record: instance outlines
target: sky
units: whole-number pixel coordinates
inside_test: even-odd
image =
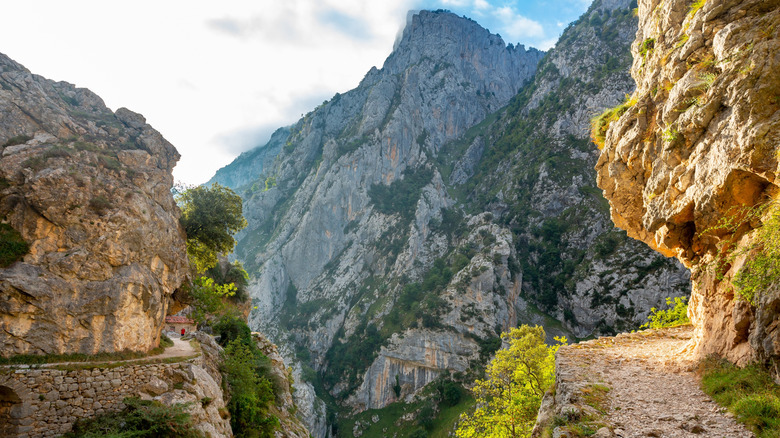
[[[275,129],[290,125],[325,100],[356,87],[371,66],[381,67],[405,25],[408,11],[423,9],[446,9],[473,19],[508,42],[546,50],[552,47],[563,29],[586,10],[591,0],[398,0],[388,1],[354,0],[145,0],[123,1],[87,0],[26,0],[4,2],[2,9],[5,19],[0,27],[0,51],[37,74],[53,80],[69,82],[97,93],[113,111],[123,106],[141,114],[176,147],[183,156],[174,170],[174,179],[185,184],[202,184],[244,151],[266,143]]]

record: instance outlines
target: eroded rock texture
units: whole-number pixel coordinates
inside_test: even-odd
[[[183,282],[187,267],[183,231],[178,222],[178,210],[171,195],[172,169],[180,155],[141,115],[122,108],[113,113],[96,94],[64,82],[54,82],[33,74],[0,53],[0,144],[4,144],[0,161],[0,219],[18,231],[31,248],[22,260],[0,270],[0,349],[3,355],[79,352],[90,353],[129,350],[145,351],[157,345],[169,295]]]
[[[744,261],[744,255],[727,265],[717,263],[726,242],[736,242],[730,254],[738,254],[748,246],[760,221],[742,221],[739,215],[776,195],[780,133],[780,2],[773,0],[723,0],[691,5],[689,1],[640,0],[639,5],[640,26],[632,50],[634,57],[632,74],[637,84],[636,103],[609,127],[606,144],[597,166],[599,183],[611,205],[612,218],[617,225],[664,254],[676,256],[693,271],[693,291],[689,313],[696,329],[695,334],[699,355],[716,353],[741,363],[752,360],[775,360],[780,356],[780,329],[777,324],[780,299],[777,291],[764,291],[753,306],[735,297],[731,280]],[[725,220],[737,226],[721,227]]]

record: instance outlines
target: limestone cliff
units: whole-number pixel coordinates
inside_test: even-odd
[[[244,196],[249,227],[240,236],[236,254],[250,272],[254,311],[250,324],[270,334],[296,369],[296,396],[313,436],[326,436],[325,407],[313,388],[331,393],[322,398],[340,403],[343,411],[382,407],[393,401],[412,398],[423,386],[446,371],[476,371],[499,343],[497,334],[519,323],[544,324],[549,334],[584,336],[637,326],[667,296],[687,294],[688,274],[674,259],[665,259],[616,230],[609,221],[606,203],[592,184],[597,152],[589,143],[586,125],[596,108],[614,105],[634,89],[627,72],[630,61],[629,45],[637,26],[627,1],[596,2],[581,20],[569,27],[550,54],[508,45],[470,20],[444,12],[423,12],[412,17],[395,49],[381,69],[372,69],[356,89],[337,95],[295,124],[270,165],[264,154],[262,175],[235,188]],[[244,181],[242,174],[256,155],[251,151],[214,177],[220,182]]]
[[[780,137],[780,2],[774,0],[683,1],[639,0],[640,27],[632,47],[634,58],[631,72],[638,86],[631,99],[617,110],[620,117],[609,125],[605,145],[597,166],[600,187],[611,204],[612,220],[631,235],[663,253],[676,256],[693,271],[693,290],[689,313],[694,326],[698,354],[717,353],[739,363],[755,360],[778,362],[780,355],[780,329],[777,324],[780,295],[776,289],[761,292],[751,304],[735,295],[732,279],[741,268],[762,218],[745,219],[744,213],[776,196]]]
[[[3,355],[77,352],[90,353],[129,350],[144,351],[156,346],[169,297],[182,282],[187,270],[183,231],[178,222],[178,211],[170,191],[172,183],[171,171],[180,154],[138,114],[122,108],[113,113],[96,94],[64,82],[54,82],[33,74],[0,53],[0,142],[3,146],[0,161],[0,220],[14,229],[29,246],[29,252],[19,261],[0,270],[0,349]]]

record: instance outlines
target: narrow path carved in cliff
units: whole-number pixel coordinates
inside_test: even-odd
[[[151,362],[175,358],[189,359],[199,355],[200,351],[196,350],[188,340],[184,340],[178,337],[171,337],[174,345],[165,349],[164,352],[156,355],[143,357],[134,359],[127,359],[111,361],[81,362],[54,362],[43,364],[37,364],[32,366],[46,368],[50,367],[74,365],[94,365],[116,363],[124,363]],[[32,365],[0,365],[0,368],[26,368]]]
[[[650,330],[594,340],[566,347],[559,352],[559,368],[564,374],[563,379],[573,383],[577,381],[603,384],[609,387],[606,420],[617,437],[644,437],[750,437],[754,435],[736,422],[731,415],[714,402],[700,389],[696,369],[696,363],[692,357],[692,327],[685,326],[670,329]]]

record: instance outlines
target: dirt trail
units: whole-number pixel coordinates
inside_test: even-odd
[[[165,349],[161,354],[134,359],[125,359],[112,361],[72,362],[53,362],[44,364],[26,365],[0,365],[0,368],[19,368],[40,367],[44,368],[60,366],[75,365],[95,365],[115,363],[119,362],[126,363],[142,362],[181,357],[193,357],[201,353],[190,344],[189,340],[183,340],[179,337],[171,337],[174,345]]]
[[[171,339],[174,343],[174,345],[165,349],[165,351],[161,354],[144,358],[145,360],[154,359],[163,359],[175,357],[181,357],[192,356],[198,354],[188,340],[183,340],[179,337],[172,337]]]
[[[617,437],[753,437],[752,433],[734,421],[731,415],[714,402],[700,389],[692,355],[692,326],[684,326],[670,329],[650,330],[589,341],[561,348],[558,354],[559,379],[565,383],[570,382],[569,388],[583,387],[575,381],[598,383],[608,386],[605,420]]]

